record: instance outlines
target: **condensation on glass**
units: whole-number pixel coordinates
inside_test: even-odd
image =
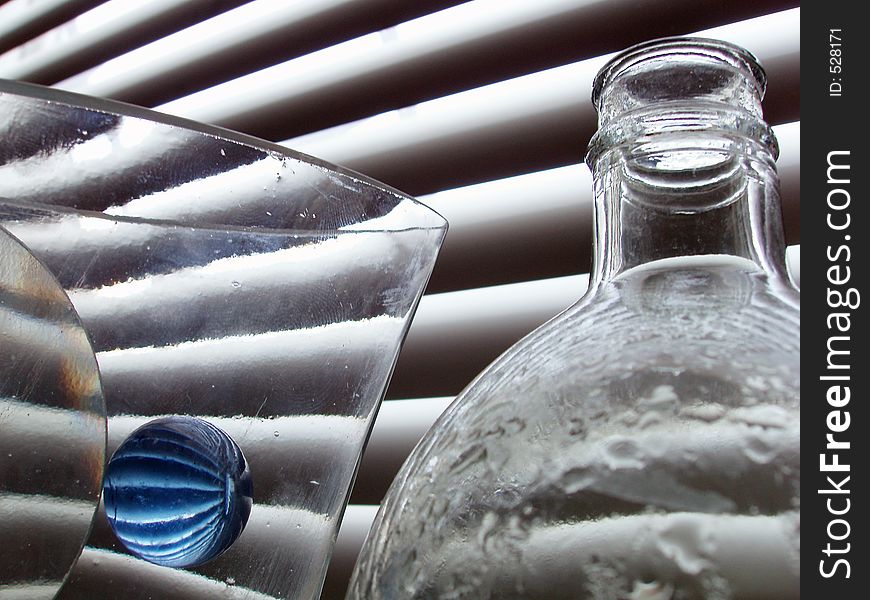
[[[0,222],[51,270],[65,288],[93,344],[102,377],[108,414],[108,448],[110,455],[129,434],[153,418],[176,415],[199,416],[228,434],[242,449],[252,472],[254,497],[247,526],[237,541],[220,557],[190,570],[153,565],[124,552],[101,514],[60,599],[95,598],[312,598],[318,595],[365,439],[447,227],[443,218],[407,196],[360,176],[267,142],[116,103],[10,82],[0,82]]]
[[[0,226],[0,597],[43,599],[53,598],[72,568],[86,540],[99,503],[106,446],[106,412],[96,359],[85,331],[60,283],[20,242]]]
[[[760,114],[766,78],[754,58],[742,49],[715,40],[665,39],[634,47],[614,58],[597,77],[593,96],[601,121],[586,158],[595,176],[595,253],[589,292],[576,304],[511,348],[461,394],[412,454],[389,491],[356,568],[349,598],[520,598],[626,600],[792,599],[799,597],[800,481],[799,294],[786,277],[774,137]]]

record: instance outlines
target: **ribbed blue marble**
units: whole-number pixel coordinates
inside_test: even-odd
[[[155,564],[181,568],[196,566],[215,558],[229,548],[245,527],[252,507],[252,485],[249,467],[238,445],[223,431],[202,419],[178,416],[155,419],[133,432],[115,452],[107,467],[104,483],[104,502],[109,522],[117,537],[132,554]]]

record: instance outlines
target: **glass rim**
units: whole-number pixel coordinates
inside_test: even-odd
[[[593,80],[592,93],[592,102],[597,110],[604,89],[618,76],[632,66],[666,56],[696,56],[714,59],[737,68],[749,75],[755,86],[759,100],[765,95],[767,81],[767,76],[758,59],[749,51],[735,44],[718,39],[686,36],[660,38],[643,42],[632,46],[615,55],[600,69]]]
[[[186,130],[208,137],[248,147],[273,156],[297,161],[344,178],[393,198],[397,205],[404,202],[410,202],[423,218],[415,229],[447,230],[447,220],[434,209],[413,196],[366,175],[275,143],[233,130],[157,111],[120,101],[96,97],[26,82],[16,81],[0,78],[0,96],[6,94],[112,115],[148,121],[161,125]],[[75,213],[118,221],[159,225],[192,226],[188,223],[179,223],[170,218],[130,215],[121,215],[38,202],[28,202],[29,208],[58,213]],[[325,229],[321,230],[273,227],[232,225],[207,221],[196,224],[197,228],[207,229],[283,233],[329,233],[340,229]],[[0,203],[23,206],[14,199],[0,195]],[[380,231],[374,226],[371,231]]]

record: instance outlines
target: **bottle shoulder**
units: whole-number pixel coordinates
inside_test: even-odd
[[[596,377],[603,372],[622,373],[633,369],[654,367],[715,369],[717,365],[739,365],[748,372],[767,364],[787,364],[791,369],[799,365],[800,337],[799,293],[786,282],[775,281],[755,267],[749,267],[742,261],[676,261],[671,259],[626,272],[616,279],[595,286],[580,301],[527,336],[498,360],[489,371],[503,372],[480,376],[476,385],[486,385],[486,379],[501,385],[529,373],[538,380],[547,373],[557,381],[564,380],[564,373],[576,373],[586,377]]]
[[[442,439],[429,441],[438,447],[460,449],[492,430],[509,437],[511,431],[532,427],[546,433],[535,438],[547,448],[574,443],[574,430],[625,418],[632,419],[646,412],[648,405],[669,405],[688,414],[728,414],[763,406],[775,411],[799,409],[800,330],[798,296],[789,290],[778,291],[761,272],[719,264],[701,266],[694,264],[691,268],[643,269],[596,288],[577,303],[513,346],[464,390],[435,427]]]

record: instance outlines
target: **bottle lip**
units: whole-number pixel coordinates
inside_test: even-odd
[[[717,103],[695,101],[689,105],[682,103],[671,103],[670,109],[679,109],[675,118],[669,114],[662,115],[659,107],[649,107],[632,111],[631,118],[600,127],[590,140],[585,158],[586,164],[594,171],[599,158],[608,152],[615,149],[629,150],[636,156],[646,153],[684,149],[690,150],[698,147],[694,134],[703,133],[708,136],[707,143],[730,146],[743,140],[746,151],[753,147],[765,150],[774,161],[779,157],[779,146],[774,131],[765,121],[738,109],[728,109]]]
[[[599,103],[603,90],[617,77],[628,68],[641,63],[663,57],[696,56],[722,61],[751,75],[759,100],[764,97],[767,81],[766,73],[755,56],[744,48],[728,42],[709,38],[680,36],[661,38],[636,44],[619,53],[604,65],[593,81],[592,100],[596,110],[600,110]]]

